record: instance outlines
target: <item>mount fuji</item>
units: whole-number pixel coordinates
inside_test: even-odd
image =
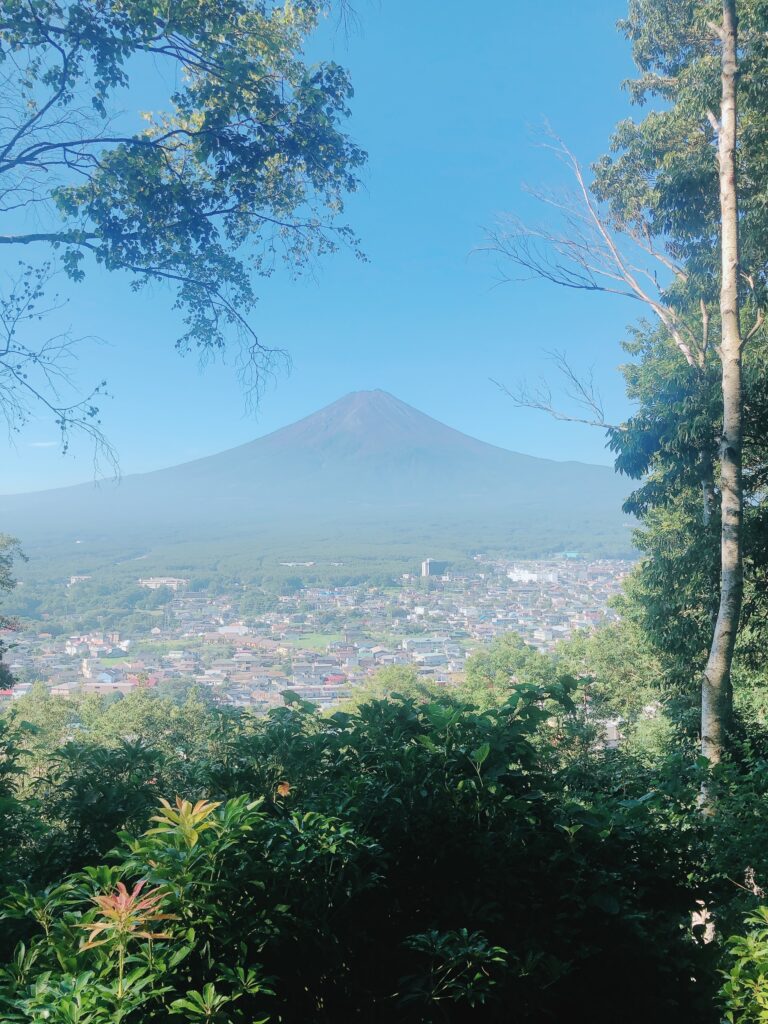
[[[343,556],[346,540],[370,538],[396,545],[398,536],[450,538],[452,546],[505,546],[515,554],[535,556],[569,548],[616,557],[632,552],[628,520],[620,510],[629,486],[608,467],[536,458],[491,445],[450,428],[381,390],[353,392],[306,418],[253,441],[215,455],[154,472],[126,476],[117,484],[88,484],[0,498],[0,530],[18,536],[29,551],[60,550],[78,541],[85,548],[145,550],[204,541],[267,546],[321,536]]]

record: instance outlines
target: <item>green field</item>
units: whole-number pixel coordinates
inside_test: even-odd
[[[344,636],[340,633],[309,633],[298,638],[294,638],[287,641],[294,649],[309,650],[319,652],[324,652],[329,643],[342,640]]]

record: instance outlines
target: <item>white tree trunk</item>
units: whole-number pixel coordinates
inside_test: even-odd
[[[721,351],[722,371],[723,427],[719,454],[722,523],[721,538],[721,583],[719,608],[702,687],[701,752],[713,764],[721,761],[726,745],[732,710],[731,668],[741,609],[743,592],[742,532],[743,514],[742,465],[742,341],[739,311],[739,234],[736,171],[737,107],[737,72],[738,68],[736,0],[723,0],[722,53],[722,94],[718,144],[721,217],[721,284],[720,307],[722,328]]]

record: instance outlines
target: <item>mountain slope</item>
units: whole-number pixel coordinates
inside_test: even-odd
[[[231,536],[263,544],[276,537],[338,536],[339,551],[351,529],[397,542],[398,531],[450,533],[458,543],[466,530],[480,543],[506,535],[526,536],[533,555],[562,546],[589,548],[598,536],[607,554],[624,554],[630,549],[629,532],[619,507],[628,487],[608,467],[542,460],[489,445],[442,424],[382,391],[355,392],[306,418],[245,445],[164,470],[125,477],[118,485],[86,485],[0,498],[0,529],[21,536],[26,544],[51,546],[77,539],[103,546],[113,540],[149,546]]]

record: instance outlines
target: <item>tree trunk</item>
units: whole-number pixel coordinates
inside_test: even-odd
[[[736,0],[723,0],[722,53],[722,94],[718,146],[721,217],[721,285],[720,306],[722,329],[721,349],[723,412],[723,427],[720,447],[721,535],[721,580],[719,608],[702,687],[701,750],[711,764],[719,763],[725,751],[732,710],[731,668],[741,609],[743,592],[742,537],[743,505],[742,478],[742,342],[739,311],[739,254],[738,202],[736,178],[737,98],[737,33]]]

